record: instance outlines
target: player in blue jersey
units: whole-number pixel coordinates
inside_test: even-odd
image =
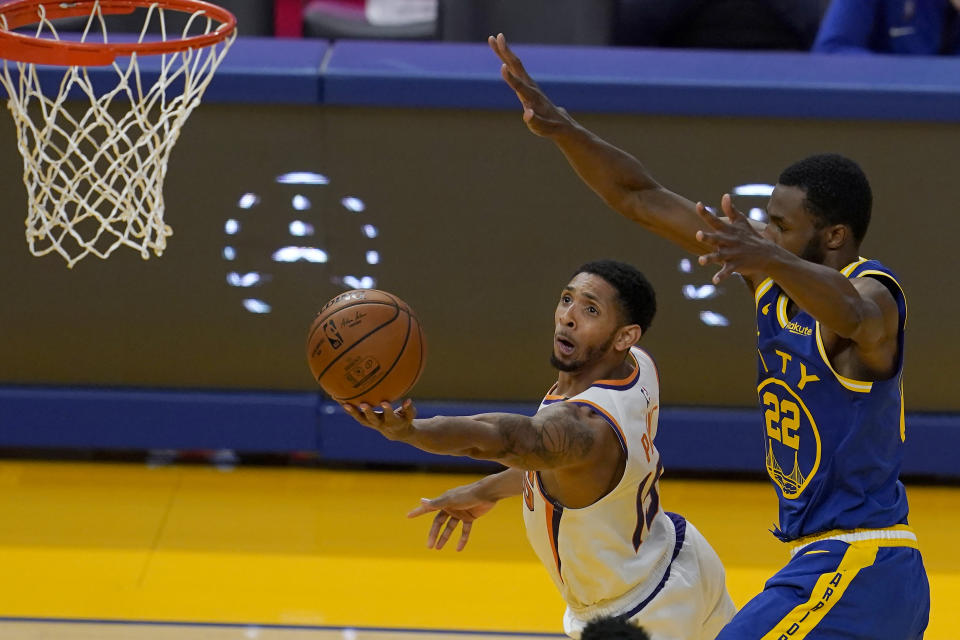
[[[883,264],[858,255],[869,222],[873,196],[866,178],[855,162],[837,155],[819,155],[799,161],[782,172],[767,207],[770,223],[763,226],[744,217],[724,194],[721,205],[725,218],[714,217],[705,207],[671,192],[656,182],[638,160],[589,132],[543,94],[500,34],[489,43],[503,63],[501,74],[520,100],[528,129],[555,142],[579,176],[615,211],[697,255],[701,264],[720,264],[714,283],[739,273],[755,295],[758,333],[758,386],[766,467],[778,495],[780,523],[775,535],[791,546],[791,559],[717,636],[723,640],[812,640],[850,638],[881,640],[920,640],[929,617],[929,586],[915,536],[907,523],[908,507],[904,488],[898,479],[905,437],[902,378],[906,300],[895,274]]]

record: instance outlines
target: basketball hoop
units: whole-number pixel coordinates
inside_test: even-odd
[[[134,248],[145,259],[162,253],[173,230],[164,223],[163,183],[170,153],[188,116],[196,106],[236,36],[236,20],[229,11],[200,0],[12,0],[0,5],[0,58],[4,58],[0,82],[5,88],[17,131],[19,149],[24,159],[24,180],[29,198],[25,234],[32,255],[41,256],[56,251],[71,267],[89,253],[105,259],[119,246]],[[139,32],[125,42],[110,28],[112,16],[130,16],[140,25]],[[65,66],[57,89],[42,89],[38,65]],[[83,31],[72,40],[53,23],[61,18],[85,18]],[[90,67],[113,66],[106,89],[102,73],[90,74]],[[159,66],[141,70],[142,56],[159,56]],[[168,24],[185,21],[184,25],[168,35]],[[29,25],[30,34],[13,32]]]

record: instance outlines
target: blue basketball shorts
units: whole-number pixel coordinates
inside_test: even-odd
[[[928,622],[930,605],[929,583],[915,539],[846,541],[833,538],[816,541],[799,547],[788,564],[769,579],[762,592],[747,603],[721,631],[716,640],[831,640],[868,638],[872,640],[921,640]]]

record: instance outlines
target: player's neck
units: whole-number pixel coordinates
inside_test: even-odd
[[[859,258],[859,248],[845,248],[843,251],[828,252],[822,264],[837,270],[841,270],[853,262],[856,262]]]
[[[572,397],[583,392],[599,380],[620,380],[628,377],[634,368],[632,358],[627,357],[627,354],[616,354],[620,356],[613,360],[605,358],[576,371],[564,372],[559,372],[557,384],[555,388],[555,394],[566,397]]]

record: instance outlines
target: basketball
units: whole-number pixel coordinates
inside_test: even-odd
[[[345,292],[332,299],[321,308],[309,329],[306,348],[308,363],[314,378],[329,396],[338,402],[358,405],[364,402],[375,406],[382,402],[394,402],[406,396],[419,379],[425,365],[425,343],[419,321],[407,304],[393,294],[373,289],[359,289]]]

